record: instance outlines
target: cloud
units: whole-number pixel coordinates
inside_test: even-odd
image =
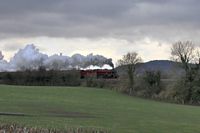
[[[111,57],[115,60],[119,59],[122,55],[131,50],[136,51],[140,54],[144,60],[163,58],[168,59],[169,49],[171,43],[180,40],[191,40],[195,43],[200,46],[200,39],[197,37],[200,36],[200,18],[199,14],[200,10],[200,0],[117,0],[61,0],[57,1],[53,0],[36,0],[32,1],[22,0],[0,0],[0,30],[0,48],[5,54],[5,59],[9,60],[17,49],[22,47],[26,44],[33,43],[37,45],[43,52],[49,55],[56,52],[71,55],[75,53],[81,53],[86,55],[92,52],[96,54],[102,54],[106,56]]]
[[[161,0],[125,0],[121,1],[111,0],[83,0],[61,0],[57,1],[51,0],[45,0],[41,1],[37,0],[32,1],[22,0],[18,0],[14,1],[10,0],[5,1],[1,0],[0,9],[0,15],[1,19],[0,26],[0,37],[33,37],[46,36],[53,37],[76,38],[101,38],[105,37],[120,38],[132,40],[144,37],[151,37],[157,39],[167,39],[171,41],[178,38],[183,39],[187,37],[193,39],[196,34],[200,35],[199,22],[200,18],[198,13],[200,12],[200,1],[196,0],[167,0],[169,1]]]

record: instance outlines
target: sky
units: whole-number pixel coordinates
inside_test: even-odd
[[[50,55],[57,53],[70,56],[76,53],[79,53],[85,55],[91,53],[103,55],[112,58],[115,62],[128,52],[135,51],[141,56],[144,61],[163,59],[170,59],[170,50],[171,44],[179,40],[183,41],[188,40],[193,41],[198,46],[200,46],[200,14],[200,0],[0,0],[0,50],[8,61],[20,48],[22,48],[29,44],[34,44],[44,53]]]

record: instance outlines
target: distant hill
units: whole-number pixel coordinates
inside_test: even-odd
[[[154,60],[152,61],[147,62],[143,63],[140,63],[136,65],[136,73],[140,75],[141,74],[142,74],[146,71],[160,71],[162,75],[174,75],[172,76],[180,75],[183,71],[182,67],[181,69],[181,64],[179,63],[168,60]],[[123,75],[124,74],[126,69],[125,70],[126,66],[120,66],[122,67],[117,67],[116,69],[120,75]]]

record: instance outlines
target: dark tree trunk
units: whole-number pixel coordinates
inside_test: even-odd
[[[127,73],[128,71],[129,81],[129,95],[132,95],[134,88],[133,90],[134,86],[134,77],[135,67],[132,65],[128,65],[128,69]]]

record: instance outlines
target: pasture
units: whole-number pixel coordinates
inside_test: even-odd
[[[0,123],[4,124],[11,123],[17,123],[17,124],[35,127],[65,129],[71,127],[78,128],[76,127],[86,128],[105,129],[115,133],[196,133],[200,132],[200,107],[179,105],[159,102],[132,97],[131,97],[109,90],[93,88],[77,87],[61,87],[21,86],[14,86],[0,85]]]

